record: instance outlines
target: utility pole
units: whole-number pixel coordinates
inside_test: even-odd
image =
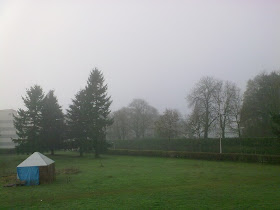
[[[220,155],[222,152],[222,131],[220,131]],[[219,111],[219,117],[220,129],[221,127],[221,117],[222,115]]]
[[[222,138],[220,133],[220,153],[222,153]]]

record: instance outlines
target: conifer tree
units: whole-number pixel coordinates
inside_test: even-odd
[[[19,109],[17,112],[18,116],[14,116],[14,124],[17,131],[18,139],[14,139],[14,141],[17,145],[16,148],[18,152],[26,152],[28,153],[38,151],[43,151],[44,149],[40,136],[42,119],[42,110],[44,94],[42,89],[39,85],[35,85],[29,89],[27,89],[27,93],[25,97],[22,97],[26,109]]]
[[[91,72],[86,85],[85,89],[82,90],[76,95],[74,100],[72,100],[73,104],[69,107],[67,117],[70,137],[73,139],[74,143],[78,146],[80,151],[80,155],[82,156],[83,152],[87,150],[94,149],[95,155],[97,157],[107,148],[106,137],[106,127],[112,124],[112,120],[109,116],[110,112],[111,98],[107,94],[107,86],[104,82],[103,74],[99,70],[95,68]]]
[[[54,155],[54,150],[58,149],[62,147],[63,134],[64,130],[64,116],[61,107],[58,103],[57,98],[54,94],[54,90],[51,90],[45,97],[43,101],[42,112],[42,124],[41,137],[43,141],[46,148],[51,151],[51,154]]]
[[[72,103],[67,111],[67,128],[68,139],[66,143],[71,144],[70,148],[78,148],[80,153],[81,157],[85,151],[90,150],[89,146],[89,142],[87,138],[87,118],[85,110],[85,92],[86,91],[82,90],[75,95],[75,99],[72,99]]]
[[[89,79],[88,77],[87,85],[85,89],[86,98],[85,107],[87,113],[88,121],[88,137],[90,140],[94,149],[96,158],[100,156],[99,155],[106,147],[106,128],[114,122],[109,118],[111,101],[111,97],[107,95],[107,88],[108,90],[107,84],[104,84],[104,78],[102,73],[96,67],[90,74]]]

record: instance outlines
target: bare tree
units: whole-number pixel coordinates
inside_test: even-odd
[[[169,140],[178,136],[180,131],[180,114],[177,110],[167,109],[166,109],[164,113],[159,118],[155,123],[155,127],[160,136],[167,137]]]
[[[239,138],[240,138],[242,134],[241,131],[241,116],[242,102],[242,96],[240,88],[236,87],[235,94],[233,102],[233,104],[231,112],[230,124],[230,128],[235,134],[236,132]]]
[[[204,130],[203,121],[205,117],[204,118],[203,114],[200,109],[199,105],[195,104],[195,105],[191,114],[187,116],[186,123],[186,133],[189,138],[201,138],[201,137],[203,134]]]
[[[158,116],[158,113],[157,109],[149,105],[145,100],[141,99],[134,99],[129,105],[131,120],[131,129],[134,131],[136,138],[144,138],[148,133],[149,135],[149,131],[153,130],[153,127],[154,123]]]
[[[217,87],[217,91],[215,91],[214,98],[215,98],[216,108],[217,124],[220,131],[218,132],[220,133],[222,138],[226,138],[225,137],[226,130],[230,128],[231,123],[233,123],[232,118],[237,116],[233,116],[235,113],[234,112],[236,107],[233,106],[235,105],[238,95],[239,88],[233,83],[227,81],[224,83],[220,82],[218,86]]]
[[[222,82],[211,77],[203,77],[196,85],[194,89],[192,91],[187,97],[187,101],[189,102],[189,107],[195,107],[195,105],[201,107],[201,113],[203,117],[203,120],[201,121],[203,128],[203,135],[205,139],[208,138],[209,132],[211,127],[213,126],[214,122],[217,118],[215,110],[215,106],[216,102],[214,97],[216,93],[219,89]]]
[[[125,107],[124,107],[119,110],[114,112],[113,114],[114,122],[112,126],[111,125],[111,130],[112,134],[115,138],[123,140],[128,138],[131,130],[130,125],[130,112],[129,108]]]

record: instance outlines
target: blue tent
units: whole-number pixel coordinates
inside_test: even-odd
[[[20,164],[17,167],[17,175],[19,180],[24,181],[25,181],[25,185],[37,185],[40,183],[40,171],[45,174],[42,174],[41,173],[41,177],[44,175],[44,177],[49,176],[50,176],[53,181],[54,173],[54,161],[50,159],[42,154],[38,152],[35,152]]]

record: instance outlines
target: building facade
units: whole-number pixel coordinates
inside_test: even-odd
[[[17,112],[15,110],[11,109],[6,109],[4,110],[0,110],[0,149],[10,149],[15,148],[15,145],[12,139],[17,138],[18,138],[16,134],[16,130],[13,123],[13,122],[14,117],[12,116],[17,114]]]

